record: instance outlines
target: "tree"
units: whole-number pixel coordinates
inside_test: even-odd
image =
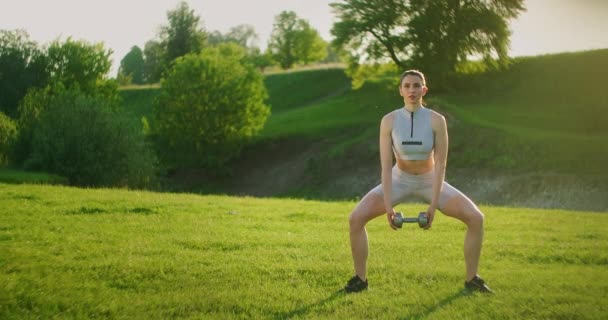
[[[57,40],[53,41],[50,45],[47,52],[47,70],[49,74],[51,82],[61,83],[66,87],[77,86],[85,92],[94,91],[98,85],[99,82],[104,81],[111,67],[111,62],[110,57],[112,53],[111,49],[105,49],[103,43],[92,44],[85,41],[76,41],[69,38],[63,42]]]
[[[327,55],[327,44],[320,36],[317,30],[313,29],[309,24],[305,24],[298,35],[295,47],[296,56],[298,57],[298,62],[307,64],[325,59]]]
[[[361,64],[392,62],[403,70],[413,66],[422,69],[440,82],[456,71],[458,64],[464,62],[471,56],[481,56],[488,66],[505,66],[508,60],[507,51],[509,40],[508,20],[516,17],[524,9],[523,0],[439,0],[435,1],[415,0],[406,1],[398,0],[347,0],[330,4],[338,18],[331,31],[335,38],[334,45],[350,53],[350,66],[355,69]]]
[[[112,49],[105,49],[103,43],[99,43],[93,44],[82,40],[76,41],[69,38],[63,42],[57,40],[51,43],[47,52],[47,71],[49,74],[49,81],[51,89],[56,88],[58,84],[66,88],[78,87],[85,94],[102,96],[114,105],[118,105],[121,101],[116,82],[107,78],[111,65],[110,57],[112,53]]]
[[[326,44],[320,37],[317,31],[311,27],[309,23],[305,20],[298,18],[295,12],[291,11],[284,11],[275,17],[274,26],[268,46],[268,50],[283,69],[288,69],[298,62],[304,63],[308,63],[324,59],[327,53],[326,48]]]
[[[320,62],[323,63],[337,63],[342,62],[339,52],[331,45],[327,45],[327,56]]]
[[[191,10],[186,2],[180,2],[177,7],[173,10],[167,12],[168,25],[161,27],[161,37],[163,45],[166,49],[166,62],[170,63],[177,58],[192,52],[197,53],[201,51],[204,46],[206,38],[206,34],[199,24],[201,24],[200,17]]]
[[[270,112],[269,107],[264,104],[267,95],[262,76],[252,65],[247,63],[245,49],[234,44],[222,44],[217,47],[206,48],[199,54],[190,54],[177,59],[161,83],[161,90],[154,109],[156,134],[161,150],[161,156],[169,165],[174,167],[197,166],[216,169],[222,167],[226,161],[238,155],[243,145],[261,130]]]
[[[111,66],[110,60],[111,50],[106,50],[101,43],[93,44],[83,41],[75,41],[69,38],[65,42],[55,41],[50,45],[47,52],[46,69],[49,75],[49,81],[45,88],[31,88],[23,98],[18,107],[19,116],[18,120],[19,134],[15,144],[14,163],[21,163],[27,159],[33,151],[32,144],[34,128],[39,125],[39,117],[49,105],[55,95],[61,94],[66,90],[77,90],[88,96],[93,96],[116,108],[120,105],[121,100],[116,82],[105,78]]]
[[[273,61],[271,56],[272,55],[267,52],[262,53],[260,49],[256,47],[250,49],[248,53],[247,59],[250,63],[263,72],[266,68],[272,65],[273,65]]]
[[[256,44],[258,37],[257,33],[252,25],[245,24],[241,24],[231,28],[226,35],[225,38],[228,42],[234,42],[245,48],[253,48],[257,47]]]
[[[130,77],[131,82],[135,84],[144,84],[144,66],[145,64],[142,50],[137,46],[133,46],[129,52],[125,55],[121,61],[118,73],[124,75],[122,76]]]
[[[225,37],[220,31],[216,30],[213,31],[208,33],[207,36],[207,44],[213,46],[219,45],[219,44],[227,42]]]
[[[12,148],[15,139],[17,135],[17,128],[15,122],[11,118],[7,116],[2,112],[0,112],[0,166],[6,163],[8,159],[8,156]]]
[[[211,45],[218,45],[221,43],[226,43],[230,42],[235,43],[245,48],[250,49],[257,48],[256,43],[258,39],[258,36],[253,26],[246,24],[242,24],[231,28],[226,34],[222,34],[222,33],[216,30],[208,34],[207,43]]]
[[[178,4],[176,8],[167,12],[168,25],[162,25],[157,39],[147,41],[144,47],[143,55],[144,57],[144,81],[147,83],[157,83],[161,78],[164,71],[170,67],[171,62],[177,58],[192,52],[196,53],[200,52],[205,45],[207,35],[201,26],[201,19],[189,7],[187,3],[182,1]]]
[[[165,65],[167,65],[166,51],[161,43],[157,41],[151,40],[145,43],[144,50],[144,79],[146,83],[156,83],[160,81]]]
[[[46,61],[45,53],[38,46],[36,42],[30,40],[28,33],[23,30],[0,30],[0,111],[14,119],[18,117],[17,111],[19,102],[25,95],[28,89],[32,87],[41,87],[45,86],[48,80],[48,75],[45,69]]]
[[[262,71],[267,67],[273,64],[271,55],[267,53],[262,53],[260,49],[255,45],[258,37],[252,25],[242,24],[230,29],[225,35],[218,31],[217,30],[209,33],[207,41],[208,45],[217,46],[223,43],[234,43],[246,49],[247,55],[247,61]]]

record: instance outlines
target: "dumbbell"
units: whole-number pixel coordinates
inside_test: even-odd
[[[422,228],[426,227],[428,224],[428,219],[426,215],[426,212],[420,212],[417,218],[411,218],[403,217],[402,213],[401,212],[397,212],[393,218],[393,223],[396,227],[401,228],[404,222],[405,223],[418,223],[419,227]]]

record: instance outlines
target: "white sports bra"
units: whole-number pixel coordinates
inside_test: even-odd
[[[429,158],[434,146],[434,136],[431,124],[432,111],[424,107],[422,107],[414,112],[410,112],[403,108],[393,111],[395,114],[393,119],[392,134],[393,148],[395,155],[404,160],[425,160]]]

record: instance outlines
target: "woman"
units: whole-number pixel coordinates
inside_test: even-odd
[[[346,292],[358,292],[368,288],[366,263],[368,255],[368,241],[365,226],[367,222],[385,213],[390,227],[396,229],[393,220],[395,215],[394,206],[411,196],[419,197],[430,203],[426,213],[429,222],[425,229],[431,228],[437,208],[446,215],[459,219],[467,225],[464,246],[466,270],[465,288],[486,293],[491,293],[490,289],[477,274],[478,264],[482,245],[484,215],[472,201],[459,191],[444,181],[448,147],[448,138],[446,122],[444,117],[422,105],[422,98],[428,91],[423,73],[416,70],[408,70],[401,77],[399,91],[404,101],[404,107],[396,110],[384,116],[381,122],[380,132],[381,184],[369,192],[358,204],[349,217],[351,249],[354,263],[355,275],[344,288]],[[393,154],[397,164],[393,167]]]

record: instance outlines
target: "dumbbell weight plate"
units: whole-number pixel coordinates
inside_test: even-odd
[[[426,215],[426,212],[420,212],[418,218],[418,223],[420,228],[426,227],[428,224],[428,219]]]

